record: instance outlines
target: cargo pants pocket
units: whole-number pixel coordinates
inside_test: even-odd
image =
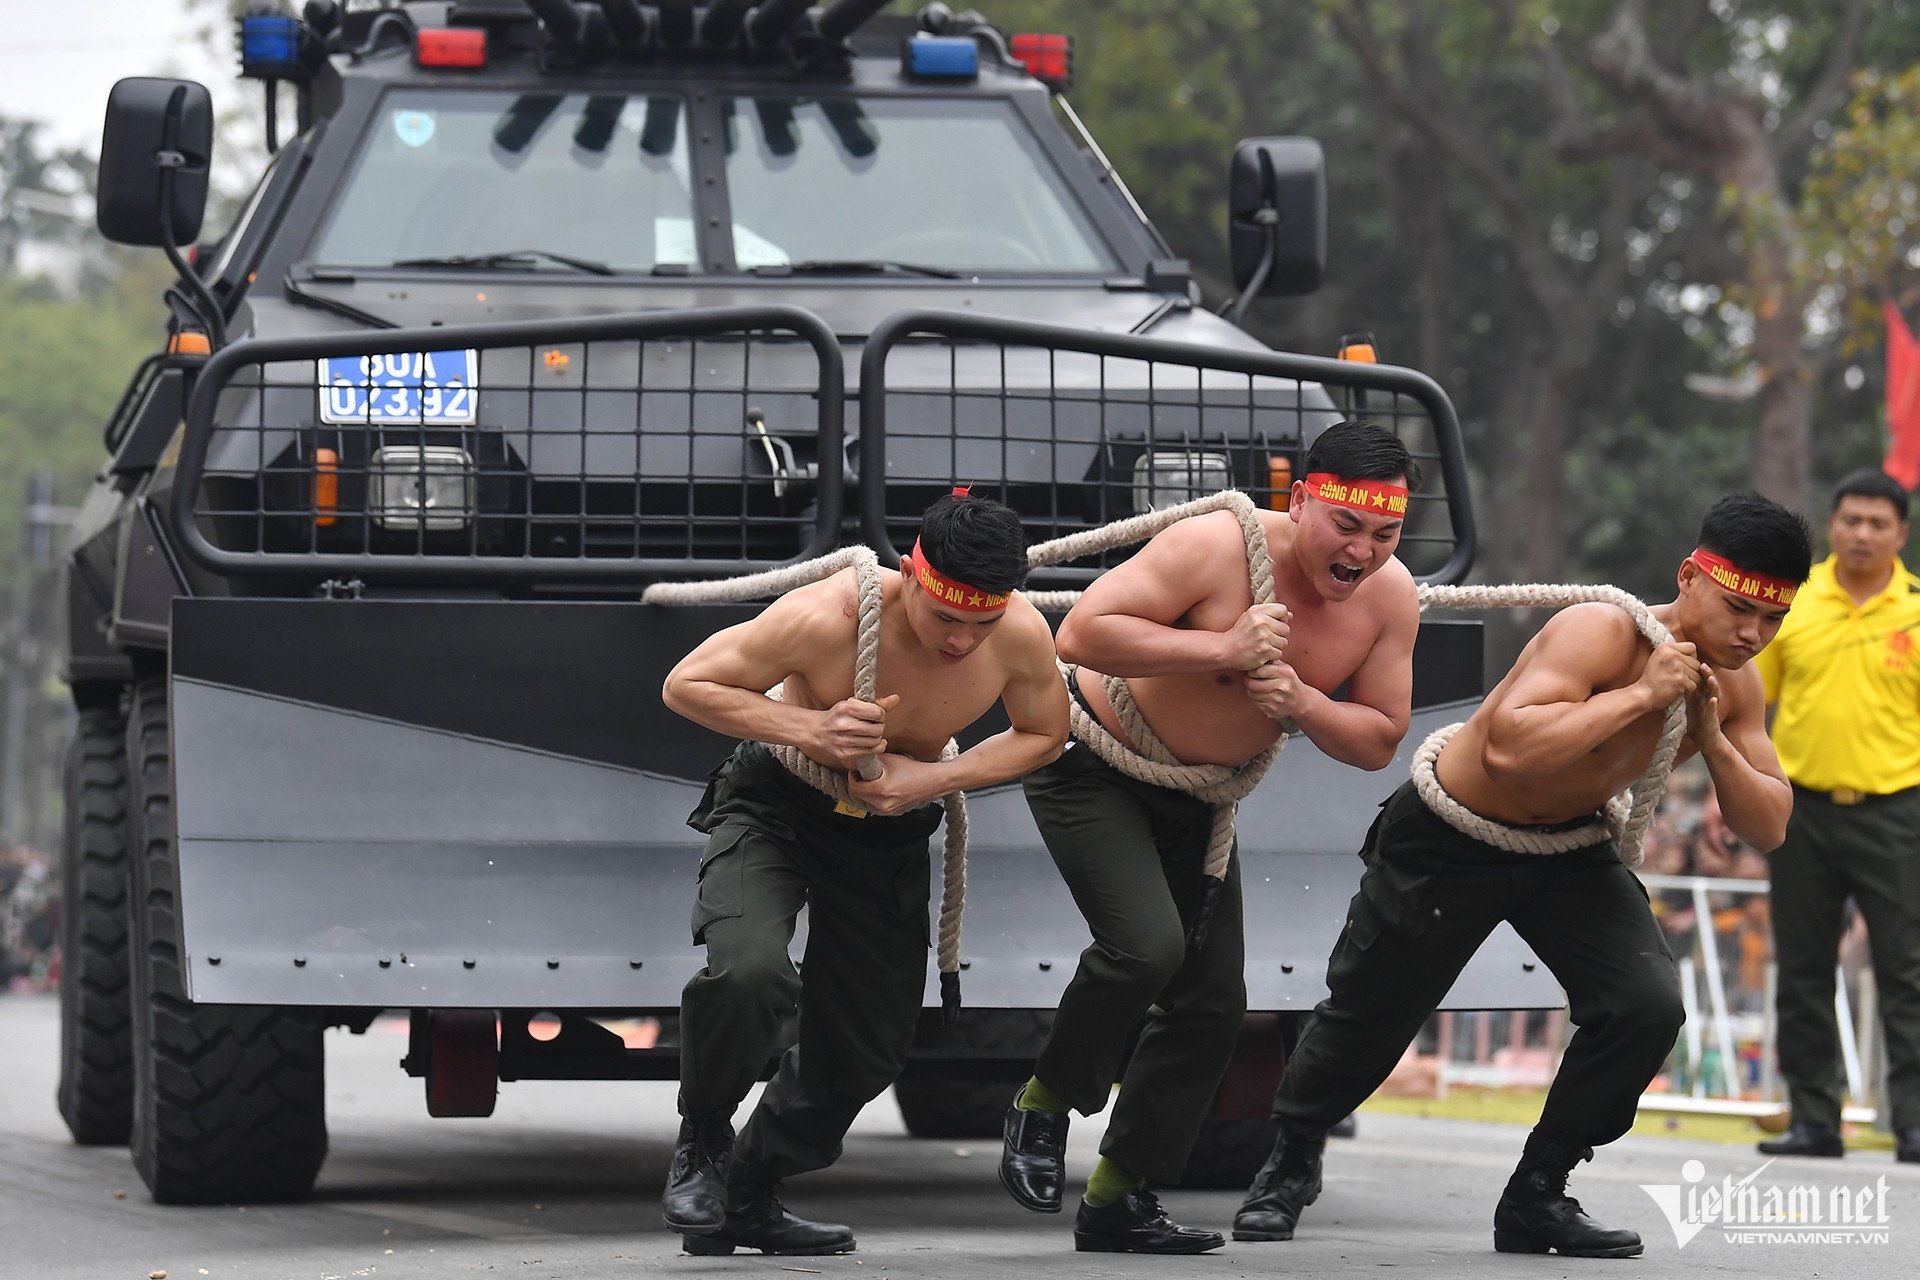
[[[745,847],[752,833],[750,829],[739,826],[720,826],[711,833],[701,859],[691,923],[693,942],[703,945],[707,928],[715,922],[740,916],[744,911],[745,883]]]

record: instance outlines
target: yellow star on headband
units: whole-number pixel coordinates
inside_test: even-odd
[[[968,600],[969,605],[978,606],[983,605],[983,597],[977,592],[969,595]]]
[[[1387,503],[1387,494],[1375,492],[1372,496],[1372,502],[1375,507],[1385,507]]]
[[[1778,588],[1768,584],[1764,589],[1765,595],[1767,599],[1772,600],[1776,599],[1778,595]]]

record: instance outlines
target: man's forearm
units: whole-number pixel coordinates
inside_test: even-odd
[[[1600,693],[1584,701],[1529,706],[1495,717],[1488,736],[1486,763],[1489,774],[1497,779],[1515,779],[1556,774],[1572,766],[1654,708],[1640,685]]]
[[[1714,746],[1702,751],[1727,827],[1753,848],[1763,853],[1772,851],[1783,842],[1793,803],[1790,784],[1756,769],[1723,735]]]
[[[1378,770],[1390,763],[1406,731],[1384,713],[1367,704],[1338,701],[1308,686],[1307,695],[1291,717],[1300,730],[1326,755],[1344,764],[1367,770]]]
[[[820,712],[814,709],[789,705],[754,691],[708,681],[688,680],[669,684],[665,692],[666,705],[676,713],[720,734],[738,739],[795,746],[804,749],[813,744]]]
[[[1017,779],[1059,757],[1063,744],[1052,735],[1009,728],[984,740],[948,761],[938,763],[944,793],[973,789]]]
[[[1068,663],[1085,665],[1105,674],[1126,677],[1142,677],[1212,671],[1225,668],[1222,633],[1173,627],[1129,615],[1109,614],[1061,628],[1057,653]]]

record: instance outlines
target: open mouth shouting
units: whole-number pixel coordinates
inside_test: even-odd
[[[1334,562],[1329,567],[1329,572],[1335,583],[1344,587],[1354,586],[1363,577],[1364,570],[1362,566],[1338,562]]]

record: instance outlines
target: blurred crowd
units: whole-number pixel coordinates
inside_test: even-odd
[[[1696,759],[1674,770],[1666,795],[1645,838],[1643,874],[1649,876],[1699,876],[1755,883],[1753,888],[1735,884],[1706,894],[1731,1011],[1762,1013],[1766,997],[1766,970],[1773,957],[1767,858],[1740,839],[1726,826],[1704,766]],[[1675,958],[1696,954],[1699,909],[1691,888],[1653,886],[1648,892]],[[1854,912],[1841,945],[1840,963],[1849,975],[1867,961],[1864,925]]]
[[[50,858],[34,848],[0,846],[0,993],[50,991],[57,981],[58,892]]]

